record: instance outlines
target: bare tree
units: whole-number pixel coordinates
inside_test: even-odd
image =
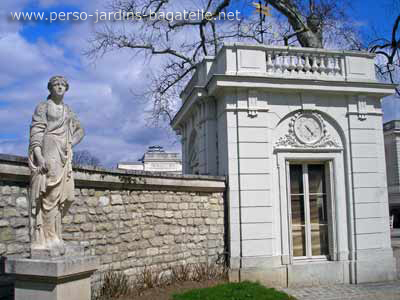
[[[242,15],[239,20],[229,21],[221,20],[221,16],[225,16],[229,12],[234,12],[240,5],[252,8],[254,0],[239,1],[223,0],[190,1],[174,0],[112,0],[110,9],[115,12],[121,12],[124,22],[108,24],[94,35],[87,54],[95,58],[109,51],[125,48],[133,50],[134,55],[143,52],[149,57],[163,56],[163,65],[154,75],[149,89],[145,95],[147,99],[152,101],[152,119],[156,125],[161,121],[169,121],[178,107],[179,93],[195,71],[199,62],[207,55],[216,55],[223,42],[242,41],[264,44],[298,44],[304,47],[323,47],[324,41],[323,32],[331,25],[336,28],[339,21],[344,24],[344,8],[340,8],[336,0],[258,0],[259,5],[275,8],[283,18],[268,17],[263,13]],[[193,12],[203,10],[203,16],[195,20],[162,17],[158,17],[169,12],[183,11]]]
[[[79,151],[74,151],[73,156],[73,161],[72,161],[74,165],[85,166],[90,166],[97,167],[101,165],[99,159],[88,151],[89,150],[77,150]]]
[[[368,48],[371,52],[376,53],[378,57],[376,65],[376,69],[379,76],[384,80],[392,83],[399,84],[400,78],[400,13],[395,20],[393,24],[391,35],[389,38],[380,38],[375,40],[371,42]],[[400,95],[400,88],[396,88],[396,92],[399,97]]]

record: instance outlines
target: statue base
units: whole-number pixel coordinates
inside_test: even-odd
[[[54,247],[47,249],[43,249],[31,247],[31,258],[34,259],[51,259],[63,257],[79,257],[84,256],[84,248],[83,246],[71,245],[64,245],[66,246],[58,247]]]
[[[68,250],[68,245],[62,257],[55,250],[41,249],[33,249],[32,258],[28,259],[24,258],[7,257],[5,264],[5,272],[15,276],[15,300],[68,300],[72,299],[77,300],[91,300],[91,284],[90,277],[99,268],[99,258],[91,256],[83,256],[83,249],[73,247]],[[72,256],[73,253],[79,254]],[[67,252],[70,255],[66,256]]]

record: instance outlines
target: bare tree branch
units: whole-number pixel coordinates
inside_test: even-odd
[[[95,156],[92,154],[87,150],[79,150],[73,152],[73,161],[72,161],[74,165],[85,166],[91,166],[96,167],[101,166],[100,160]]]
[[[376,68],[377,72],[381,79],[386,80],[390,82],[395,84],[399,84],[400,76],[400,28],[399,30],[400,22],[400,13],[395,20],[392,28],[391,41],[384,38],[375,39],[375,40],[371,42],[369,48],[370,52],[374,53],[378,55],[378,60],[376,64]],[[400,96],[400,88],[397,86],[396,91],[397,95]],[[379,55],[384,61],[379,60]],[[396,36],[399,35],[399,38]]]
[[[169,120],[176,110],[179,102],[179,91],[188,81],[197,68],[199,62],[206,56],[211,54],[216,55],[224,42],[240,41],[264,44],[299,44],[305,47],[323,47],[322,30],[335,23],[342,15],[335,10],[344,11],[339,9],[335,0],[257,0],[261,3],[272,6],[285,20],[274,17],[267,17],[262,13],[243,16],[240,20],[226,21],[220,19],[220,14],[235,10],[239,3],[228,0],[215,0],[183,2],[176,0],[110,0],[110,10],[122,13],[124,21],[119,23],[115,22],[108,23],[100,30],[95,33],[91,41],[91,46],[86,53],[90,57],[96,58],[110,51],[125,49],[132,50],[133,55],[144,54],[147,58],[158,57],[163,57],[162,66],[156,70],[148,88],[142,95],[152,104],[151,118],[153,124],[158,124],[165,120]],[[188,13],[200,9],[209,17],[194,20],[162,17],[156,17],[166,13],[180,11],[183,6]],[[245,0],[241,4],[251,7],[254,0]],[[138,16],[141,20],[136,20],[133,16]]]

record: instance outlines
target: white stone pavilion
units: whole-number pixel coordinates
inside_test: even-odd
[[[370,53],[287,47],[275,47],[235,43],[223,46],[216,57],[206,57],[182,93],[183,104],[171,125],[182,137],[183,172],[189,174],[227,175],[229,185],[227,195],[228,226],[227,233],[231,280],[251,279],[278,286],[314,285],[340,283],[359,283],[395,279],[395,265],[390,240],[388,201],[380,98],[394,93],[394,85],[377,83],[374,67],[374,55]]]

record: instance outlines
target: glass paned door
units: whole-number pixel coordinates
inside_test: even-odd
[[[291,181],[290,190],[291,195],[292,217],[292,228],[293,248],[293,252],[294,256],[305,256],[306,254],[305,224],[304,197],[302,166],[300,165],[291,165],[290,170],[290,183]]]
[[[290,189],[291,219],[291,229],[293,256],[296,257],[310,258],[314,256],[327,256],[329,251],[327,204],[326,183],[325,173],[326,169],[325,164],[319,163],[291,163],[289,166]]]

